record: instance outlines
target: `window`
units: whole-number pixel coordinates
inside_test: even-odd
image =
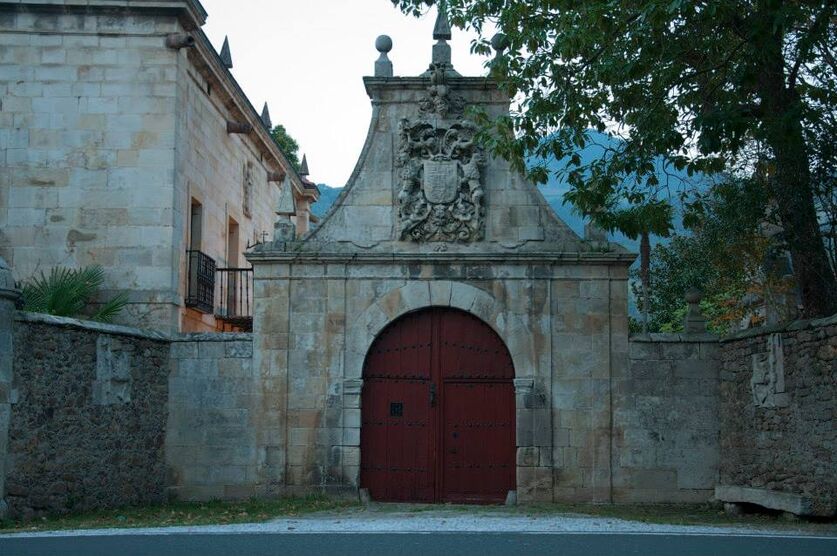
[[[193,198],[191,201],[190,224],[189,235],[189,249],[198,251],[201,249],[202,237],[202,206],[198,201]]]

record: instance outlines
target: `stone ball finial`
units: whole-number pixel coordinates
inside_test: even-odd
[[[377,51],[383,54],[389,53],[391,50],[393,45],[392,40],[389,36],[385,35],[381,35],[376,38],[375,47]]]
[[[375,46],[380,55],[378,59],[375,63],[375,76],[388,78],[393,76],[393,66],[387,55],[392,48],[392,39],[386,35],[380,35],[375,42]]]
[[[490,42],[492,47],[498,53],[502,52],[509,48],[510,42],[507,35],[503,33],[496,33],[492,38]]]
[[[699,289],[695,287],[690,287],[685,293],[684,297],[686,302],[691,305],[699,304],[703,298],[703,292]]]

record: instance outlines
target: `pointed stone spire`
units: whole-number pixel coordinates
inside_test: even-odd
[[[438,40],[452,40],[452,31],[447,17],[446,10],[447,9],[446,2],[443,1],[438,4],[438,13],[433,32],[433,39]]]
[[[261,115],[261,119],[264,125],[270,130],[273,128],[267,102],[265,102]]]
[[[307,155],[304,154],[303,157],[298,174],[303,177],[308,176],[309,174],[309,170],[307,160]]]
[[[277,203],[276,214],[280,216],[293,216],[296,212],[295,199],[293,193],[293,189],[290,177],[286,175],[285,179],[280,189],[279,198]]]
[[[228,37],[225,38],[220,54],[220,58],[224,66],[228,69],[232,69],[233,65],[229,43]]]
[[[438,15],[434,26],[433,37],[438,42],[433,45],[432,54],[432,66],[434,66],[452,70],[451,53],[451,46],[446,42],[452,38],[452,34],[450,24],[447,17],[447,9],[446,2],[442,1],[438,5]]]

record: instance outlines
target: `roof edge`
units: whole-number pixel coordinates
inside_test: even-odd
[[[199,0],[26,0],[4,1],[0,0],[0,10],[13,8],[19,10],[31,9],[41,11],[85,11],[89,12],[102,11],[111,11],[115,9],[146,11],[176,11],[186,16],[186,20],[196,27],[202,26],[209,15]]]

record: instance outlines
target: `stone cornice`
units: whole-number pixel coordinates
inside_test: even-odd
[[[88,12],[122,10],[137,10],[160,12],[178,12],[184,20],[186,28],[197,28],[204,24],[208,15],[199,0],[0,0],[0,10],[7,10],[13,8],[21,10],[35,10],[69,12],[82,11]]]
[[[637,256],[631,253],[580,253],[576,252],[472,253],[439,252],[429,253],[338,253],[316,252],[288,252],[263,250],[247,252],[246,257],[249,261],[259,263],[283,263],[287,264],[328,263],[395,264],[413,263],[424,264],[447,264],[456,263],[477,264],[481,263],[520,264],[570,264],[630,266]]]
[[[362,79],[367,93],[372,98],[379,98],[384,91],[390,90],[395,91],[408,90],[425,91],[430,81],[428,77],[417,76],[413,77],[375,77],[367,76]],[[487,77],[449,77],[445,79],[445,84],[456,90],[495,91],[500,92],[498,84],[495,80]],[[510,100],[504,93],[501,99],[496,100],[496,104],[507,104]]]

